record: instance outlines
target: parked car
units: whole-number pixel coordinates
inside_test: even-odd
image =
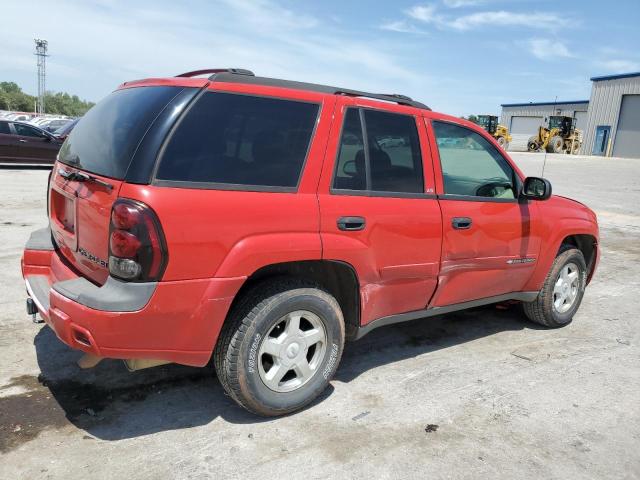
[[[41,126],[43,129],[51,133],[53,133],[57,130],[63,127],[72,122],[72,120],[70,119],[54,119],[56,120],[52,120]]]
[[[71,132],[80,119],[81,118],[77,118],[72,120],[68,123],[60,127],[52,133],[58,138],[58,139],[64,141]]]
[[[33,115],[29,114],[19,113],[13,113],[5,117],[7,120],[23,122],[27,122],[31,120],[33,116]]]
[[[339,366],[345,340],[356,340],[377,327],[502,301],[520,301],[529,320],[550,328],[566,326],[574,317],[599,260],[598,227],[594,211],[575,201],[552,194],[548,180],[525,176],[492,136],[473,123],[434,111],[408,97],[384,95],[256,76],[245,70],[209,70],[209,79],[189,75],[127,82],[89,111],[66,139],[48,184],[49,226],[33,233],[24,250],[21,266],[28,293],[27,313],[39,313],[64,343],[85,353],[79,364],[89,368],[105,357],[122,359],[133,370],[169,362],[204,367],[212,358],[221,383],[231,397],[253,413],[270,416],[285,414],[306,406],[325,389]],[[383,138],[402,139],[386,150]]]
[[[48,164],[53,165],[61,145],[62,141],[50,133],[38,127],[22,122],[0,120],[0,164],[44,165]]]

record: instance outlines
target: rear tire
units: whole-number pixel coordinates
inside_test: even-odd
[[[296,279],[278,279],[265,282],[247,291],[231,313],[222,330],[214,355],[214,362],[217,374],[225,390],[235,401],[248,410],[258,415],[271,416],[283,415],[303,408],[324,391],[335,372],[340,361],[344,345],[345,332],[342,312],[335,298],[314,283]]]
[[[576,155],[578,152],[581,146],[580,142],[576,142],[571,144],[571,154]]]
[[[523,302],[524,311],[529,320],[549,328],[557,328],[570,324],[579,307],[585,291],[587,272],[586,264],[582,252],[572,246],[567,245],[562,248],[554,261],[536,300],[529,302]]]
[[[503,136],[499,136],[496,140],[497,142],[503,150],[506,150],[508,144],[507,144],[506,140]]]

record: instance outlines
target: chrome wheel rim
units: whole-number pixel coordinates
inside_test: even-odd
[[[271,328],[267,335],[263,339],[259,349],[258,368],[260,377],[264,384],[270,389],[277,392],[290,392],[303,386],[316,374],[325,355],[327,342],[327,336],[324,324],[316,314],[305,310],[298,310],[281,317]]]
[[[574,263],[568,263],[562,268],[554,286],[553,293],[553,304],[555,311],[562,314],[570,310],[573,306],[578,296],[580,284],[580,272],[578,266]]]

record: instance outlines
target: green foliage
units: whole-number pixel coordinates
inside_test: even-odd
[[[45,97],[45,112],[48,114],[55,114],[71,116],[81,116],[94,105],[94,103],[82,100],[76,95],[71,95],[64,92],[46,92]],[[29,112],[34,110],[36,97],[24,93],[16,83],[12,82],[0,82],[0,110],[25,111]]]
[[[478,124],[478,118],[477,116],[472,114],[473,115],[469,115],[467,118],[468,121]]]
[[[13,82],[0,82],[0,109],[6,110],[23,111],[33,111],[35,103],[35,98],[23,92],[17,84]]]

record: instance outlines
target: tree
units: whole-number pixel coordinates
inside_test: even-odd
[[[49,114],[56,114],[70,116],[81,116],[95,104],[95,103],[82,100],[76,95],[71,95],[65,92],[45,92],[45,112]],[[0,109],[4,110],[21,111],[32,111],[34,108],[36,97],[24,93],[16,83],[12,82],[0,82]]]

